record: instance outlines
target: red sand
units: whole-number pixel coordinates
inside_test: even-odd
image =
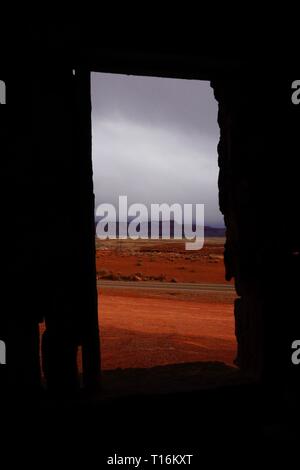
[[[224,239],[208,239],[203,249],[196,251],[186,251],[184,243],[180,241],[147,241],[115,240],[101,241],[97,240],[97,253],[96,262],[97,272],[101,274],[100,278],[110,273],[124,275],[132,275],[140,272],[143,276],[158,276],[163,275],[166,281],[170,281],[173,277],[179,282],[188,282],[225,283],[223,257],[224,245]]]
[[[202,361],[222,361],[232,365],[235,356],[236,348],[236,342],[234,334],[233,309],[233,298],[218,302],[207,299],[182,300],[165,298],[161,295],[157,298],[147,295],[136,297],[124,292],[120,295],[107,293],[99,294],[99,319],[101,335],[102,357],[103,369],[138,367],[150,367],[167,364]]]
[[[235,297],[234,292],[223,294],[184,292],[179,293],[146,291],[139,289],[135,291],[105,288],[99,295],[99,318],[103,369],[144,367],[196,361],[222,361],[232,365],[236,352],[236,342],[234,332],[233,301]],[[223,257],[224,239],[207,239],[204,248],[199,251],[186,251],[183,241],[145,241],[119,240],[97,241],[97,270],[99,279],[117,275],[122,281],[122,277],[137,274],[142,279],[146,276],[163,276],[164,282],[175,278],[179,282],[225,283]]]
[[[146,368],[162,365],[204,361],[221,361],[232,365],[236,352],[236,342],[234,331],[233,301],[235,297],[234,292],[221,293],[152,291],[141,289],[134,290],[102,288],[99,292],[99,320],[101,343],[102,366],[105,370],[119,368]],[[175,278],[179,282],[225,283],[223,259],[223,241],[219,239],[211,239],[202,250],[186,252],[182,242],[142,241],[117,241],[97,242],[97,265],[98,279],[117,274],[121,277],[140,273],[141,277],[162,275],[165,282]],[[79,356],[79,366],[81,370],[81,361]]]

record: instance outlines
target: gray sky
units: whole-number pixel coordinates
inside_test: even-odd
[[[217,146],[219,138],[219,130],[217,122],[217,105],[209,82],[202,81],[92,73],[92,109],[94,190],[96,198],[96,206],[102,202],[111,203],[118,207],[118,195],[128,195],[128,204],[137,203],[145,203],[148,207],[150,203],[205,203],[205,225],[224,226],[223,218],[218,208],[218,199],[217,180],[218,176],[217,155]]]

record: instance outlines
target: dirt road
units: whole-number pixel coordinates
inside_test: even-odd
[[[103,289],[108,288],[123,289],[133,289],[154,290],[152,289],[163,291],[171,291],[175,292],[182,291],[190,291],[194,292],[196,291],[207,292],[222,293],[226,293],[232,294],[234,291],[234,286],[230,284],[210,283],[180,283],[164,282],[142,281],[137,282],[135,281],[112,281],[102,280],[98,282],[98,286]]]

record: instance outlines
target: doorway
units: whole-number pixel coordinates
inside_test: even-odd
[[[101,337],[102,367],[105,372],[117,369],[132,370],[174,367],[204,363],[216,368],[221,364],[232,367],[236,352],[233,306],[235,292],[232,284],[224,281],[223,253],[225,237],[224,221],[218,206],[218,180],[217,147],[219,136],[217,120],[217,104],[208,81],[178,79],[99,73],[91,73],[93,151],[93,177],[96,213],[95,220],[96,262],[98,293],[98,311]],[[204,246],[199,250],[187,250],[183,226],[179,230],[183,236],[176,238],[175,230],[179,223],[171,210],[167,218],[153,219],[151,209],[152,204],[179,205],[184,209],[185,205],[192,205],[191,227],[196,231],[195,208],[196,204],[204,204],[204,220],[203,224]],[[127,212],[127,220],[120,212],[121,198],[126,197],[127,209],[138,203],[147,209],[138,216],[140,236],[133,239],[129,235],[129,228],[135,217]],[[162,222],[170,223],[169,237],[163,238]],[[151,238],[151,225],[156,224],[159,235],[155,240]],[[119,236],[125,230],[126,236]]]

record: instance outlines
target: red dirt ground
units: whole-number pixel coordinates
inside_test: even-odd
[[[232,366],[236,351],[236,344],[234,332],[233,301],[235,297],[233,292],[221,294],[194,292],[153,292],[139,289],[135,290],[100,288],[99,293],[99,320],[101,335],[102,364],[104,369],[146,367],[186,362],[209,361],[222,361]],[[113,241],[97,242],[97,265],[98,279],[121,279],[137,274],[140,279],[147,277],[161,277],[162,281],[191,282],[224,283],[223,239],[210,239],[201,251],[185,251],[183,242],[174,241],[137,241]]]
[[[205,361],[221,361],[232,366],[236,351],[236,342],[234,332],[233,302],[235,297],[234,291],[224,292],[176,291],[176,282],[174,282],[174,290],[162,291],[149,290],[142,288],[136,290],[105,287],[98,288],[98,305],[101,347],[102,366],[104,370],[135,368],[149,368],[164,365],[190,363],[197,363]],[[182,242],[118,241],[97,242],[97,263],[98,279],[121,279],[138,273],[141,280],[148,276],[159,277],[162,283],[175,278],[177,282],[224,283],[223,239],[210,239],[200,252],[186,252]],[[80,354],[78,354],[79,370],[82,370]],[[41,333],[45,326],[41,325]]]
[[[163,276],[165,281],[169,281],[174,278],[179,282],[191,282],[224,283],[224,267],[223,263],[224,239],[211,238],[207,240],[203,248],[198,251],[186,251],[183,241],[162,241],[151,241],[113,240],[103,241],[97,240],[96,263],[98,278],[109,278],[111,274],[115,275],[124,276],[139,274],[158,277]]]
[[[132,296],[125,292],[120,295],[115,293],[99,292],[99,318],[102,347],[102,361],[103,369],[124,368],[133,367],[142,368],[154,366],[187,362],[208,361],[221,361],[232,365],[235,355],[236,345],[234,333],[232,294],[231,302],[227,299],[217,302],[213,299],[200,299],[182,300],[176,296],[172,299],[161,296],[156,298],[152,296]]]

